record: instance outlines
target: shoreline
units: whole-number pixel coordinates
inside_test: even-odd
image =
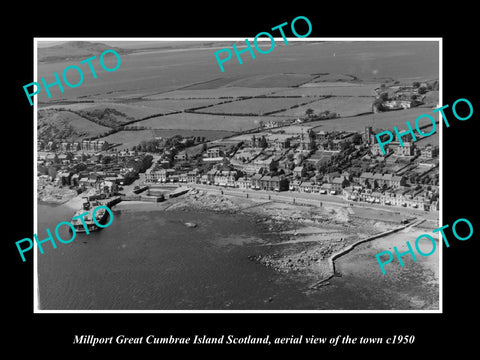
[[[387,272],[391,272],[390,276],[380,277],[374,254],[388,249],[392,251],[394,245],[400,249],[405,243],[404,237],[417,233],[432,231],[432,219],[419,218],[408,224],[399,224],[382,220],[388,215],[381,210],[346,208],[342,206],[328,205],[321,207],[310,205],[286,203],[256,198],[246,198],[205,190],[194,189],[183,195],[157,203],[141,201],[123,201],[111,207],[113,214],[166,211],[204,212],[246,216],[263,227],[266,242],[251,247],[252,252],[248,259],[282,274],[295,277],[304,284],[303,291],[333,291],[342,281],[335,278],[345,276],[345,267],[348,276],[368,282],[374,279],[385,281],[403,296],[409,291],[403,288],[398,289],[398,279],[403,268],[393,262]],[[438,259],[422,259],[407,270],[412,272],[411,276],[419,279],[420,294],[416,295],[417,303],[426,306],[434,306],[439,303],[427,286],[438,288],[438,276],[439,268]],[[82,194],[62,204],[76,211],[75,205],[81,206]],[[195,223],[183,224],[188,227],[197,227]],[[416,309],[417,305],[412,302],[412,308]],[[419,275],[426,273],[425,278]]]

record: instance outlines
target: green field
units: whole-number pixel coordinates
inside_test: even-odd
[[[57,86],[51,87],[52,99],[48,98],[44,90],[37,96],[39,104],[78,111],[81,117],[67,111],[52,112],[38,122],[39,134],[46,137],[51,133],[52,139],[59,139],[63,133],[68,140],[97,136],[125,123],[149,117],[218,103],[228,99],[266,95],[283,96],[288,98],[256,98],[215,105],[201,110],[214,113],[213,115],[184,113],[159,116],[134,123],[127,126],[144,126],[168,134],[191,131],[209,131],[213,137],[222,136],[222,132],[241,131],[257,127],[260,121],[290,119],[304,114],[307,108],[333,111],[345,116],[371,110],[367,106],[373,95],[373,89],[388,78],[438,78],[438,42],[397,41],[365,42],[326,41],[322,42],[301,42],[276,48],[274,56],[260,56],[255,59],[245,59],[244,65],[232,60],[226,64],[226,72],[221,74],[210,47],[175,51],[149,51],[142,53],[122,54],[122,66],[115,72],[99,71],[96,80],[86,76],[81,86],[60,91]],[[390,129],[393,123],[399,123],[403,128],[406,119],[415,121],[415,113],[425,109],[389,113],[323,121],[309,124],[326,130],[339,129],[363,130],[366,124]],[[78,60],[65,60],[60,62],[38,64],[38,78],[44,77],[48,83],[54,73],[70,65],[78,65]],[[113,142],[138,143],[145,136],[152,136],[152,131],[124,131],[111,135]],[[243,116],[247,114],[262,114],[283,110],[273,116]],[[93,99],[94,103],[70,104],[66,103]],[[319,100],[306,106],[298,105],[309,100]],[[240,116],[224,116],[220,113],[244,114]],[[327,100],[320,100],[325,95],[338,96]],[[364,83],[357,79],[371,79],[372,83]]]
[[[49,106],[42,109],[58,109],[60,108],[83,112],[91,115],[99,117],[105,109],[112,109],[122,114],[117,116],[121,122],[141,119],[153,115],[166,114],[179,111],[186,109],[194,108],[211,105],[221,102],[223,100],[205,99],[198,99],[194,100],[143,100],[129,101],[125,103],[111,102],[100,102],[92,104],[91,103],[62,105],[60,106]]]
[[[253,98],[251,99],[241,100],[223,104],[213,106],[206,109],[199,110],[199,111],[214,114],[247,114],[262,115],[274,112],[281,111],[282,109],[286,110],[294,106],[298,106],[304,103],[309,102],[314,99],[304,98]]]
[[[222,100],[212,99],[204,99],[182,100],[171,100],[165,99],[163,100],[142,100],[131,102],[127,105],[137,108],[143,109],[150,112],[155,113],[167,113],[186,110],[187,109],[202,107],[215,104],[222,102]]]
[[[388,130],[393,132],[393,127],[396,126],[400,130],[407,130],[406,121],[409,121],[413,128],[415,128],[415,121],[417,117],[423,114],[430,114],[437,122],[439,118],[438,113],[432,115],[432,108],[415,108],[404,110],[400,110],[352,117],[310,122],[304,125],[313,126],[316,131],[320,130],[329,131],[337,130],[350,131],[364,131],[365,126],[371,126],[375,129],[376,128]],[[427,124],[426,120],[422,120],[422,124]],[[429,139],[435,140],[433,134]],[[437,132],[439,127],[437,124]]]
[[[317,83],[315,84],[308,84],[299,88],[298,90],[306,94],[313,94],[316,96],[324,96],[328,95],[339,96],[362,96],[371,97],[375,96],[374,89],[378,87],[377,84],[363,84],[347,85],[344,83],[333,84],[331,83],[326,84],[324,83]],[[296,93],[293,90],[291,93]],[[286,92],[288,94],[291,92]]]
[[[188,113],[181,113],[153,118],[135,123],[135,125],[144,126],[148,128],[157,129],[210,130],[237,131],[242,131],[254,128],[258,126],[260,120],[265,122],[271,120],[277,120],[277,118],[269,116],[256,117],[254,116],[230,116]]]
[[[274,114],[280,116],[287,116],[298,117],[305,116],[305,111],[308,109],[313,109],[315,114],[318,114],[326,110],[337,113],[340,117],[351,116],[366,113],[372,111],[372,104],[375,98],[361,97],[332,97],[323,99],[292,109]]]
[[[193,90],[177,90],[144,97],[145,100],[172,99],[214,99],[229,98],[248,97],[271,94],[275,92],[284,90],[284,88],[258,88],[236,87],[220,87],[215,89]]]
[[[289,73],[285,74],[281,73],[266,75],[259,75],[247,77],[243,78],[239,80],[233,81],[228,84],[229,86],[248,87],[255,88],[259,87],[262,88],[285,87],[291,87],[298,86],[302,84],[310,81],[314,79],[315,75],[296,73]]]
[[[300,87],[277,90],[273,93],[276,96],[303,96],[318,97],[327,95],[340,96],[374,96],[374,89],[379,87],[379,84],[372,84],[368,83],[364,84],[340,83],[319,83],[315,84],[309,83]]]
[[[355,80],[354,76],[346,74],[326,73],[327,74],[322,74],[317,77],[311,81],[315,83],[320,82],[346,82],[350,81]]]

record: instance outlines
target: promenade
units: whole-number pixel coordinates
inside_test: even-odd
[[[216,191],[220,194],[264,200],[281,202],[293,204],[317,206],[321,207],[325,205],[334,206],[339,206],[347,208],[366,208],[376,210],[380,210],[402,215],[406,217],[420,217],[431,220],[438,220],[439,216],[438,212],[429,212],[417,209],[399,207],[377,204],[372,204],[361,202],[346,200],[340,195],[332,195],[313,193],[304,193],[293,191],[274,192],[262,190],[240,189],[226,188],[218,186],[199,184],[189,184],[186,186],[200,190],[212,191]]]

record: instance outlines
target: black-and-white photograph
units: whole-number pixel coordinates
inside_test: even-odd
[[[32,252],[35,263],[35,312],[73,311],[224,312],[258,311],[263,312],[441,312],[442,271],[441,194],[441,132],[446,127],[442,115],[441,38],[309,38],[305,21],[298,19],[296,33],[285,27],[286,38],[276,32],[248,38],[35,38],[35,80],[25,88],[25,105],[35,108],[36,238],[16,243],[21,258]],[[455,105],[458,117],[467,117],[469,104],[463,101]],[[468,225],[458,223],[458,235],[466,237]]]

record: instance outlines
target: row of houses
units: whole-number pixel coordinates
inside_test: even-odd
[[[343,189],[342,193],[345,199],[349,200],[386,205],[418,209],[426,211],[439,211],[439,202],[433,191],[426,191],[422,189],[418,191],[407,189],[409,190],[400,189],[383,191],[383,192],[371,190],[353,186]]]
[[[84,140],[81,142],[66,142],[66,141],[58,143],[53,141],[46,142],[38,141],[37,144],[37,150],[41,150],[50,151],[58,150],[63,152],[70,151],[102,151],[108,149],[109,143],[103,140]]]

